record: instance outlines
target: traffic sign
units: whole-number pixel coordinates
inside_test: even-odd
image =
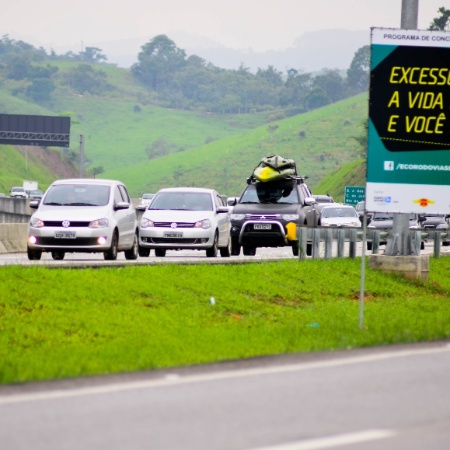
[[[344,203],[351,205],[355,205],[359,202],[365,200],[365,187],[363,186],[346,186],[345,189]]]

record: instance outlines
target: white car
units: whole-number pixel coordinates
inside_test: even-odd
[[[319,225],[324,227],[328,226],[343,227],[362,227],[361,222],[357,212],[354,207],[350,205],[338,204],[330,204],[325,206],[321,209],[319,221]]]
[[[10,197],[25,198],[29,197],[26,191],[23,187],[12,187],[10,191]]]
[[[53,259],[62,260],[66,253],[79,252],[90,253],[103,252],[105,260],[116,260],[118,251],[125,251],[125,259],[138,259],[138,232],[136,211],[132,204],[126,188],[121,182],[113,180],[91,179],[68,179],[56,181],[50,186],[41,200],[30,200],[30,207],[38,210],[31,216],[28,227],[27,250],[29,260],[39,260],[43,252],[51,252]]]
[[[139,205],[139,209],[145,209],[151,202],[155,195],[156,194],[149,193],[145,193],[147,194],[143,194],[142,197],[139,198],[140,201],[138,207]]]
[[[231,253],[230,224],[229,210],[222,197],[213,189],[180,187],[160,189],[142,216],[139,228],[139,256],[149,256],[151,249],[155,249],[155,256],[165,257],[167,250],[179,250],[184,249],[205,250],[208,257],[216,257],[219,250],[222,257],[229,257]]]

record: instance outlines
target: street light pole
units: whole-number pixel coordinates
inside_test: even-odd
[[[409,214],[405,213],[395,213],[393,219],[392,235],[388,240],[385,251],[385,255],[392,256],[403,255],[418,255],[420,246],[416,246],[413,241],[409,229]],[[419,0],[402,0],[401,23],[401,29],[417,29],[418,25],[418,8]]]

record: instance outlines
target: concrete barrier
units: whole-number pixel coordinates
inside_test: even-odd
[[[19,253],[27,251],[27,246],[26,242],[27,238],[27,223],[0,223],[0,254],[9,253]]]

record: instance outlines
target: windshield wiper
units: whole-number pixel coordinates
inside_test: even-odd
[[[97,206],[99,205],[88,203],[78,202],[76,203],[65,203],[62,205],[67,206]]]
[[[57,202],[46,202],[45,205],[58,206],[62,206],[62,204]]]

